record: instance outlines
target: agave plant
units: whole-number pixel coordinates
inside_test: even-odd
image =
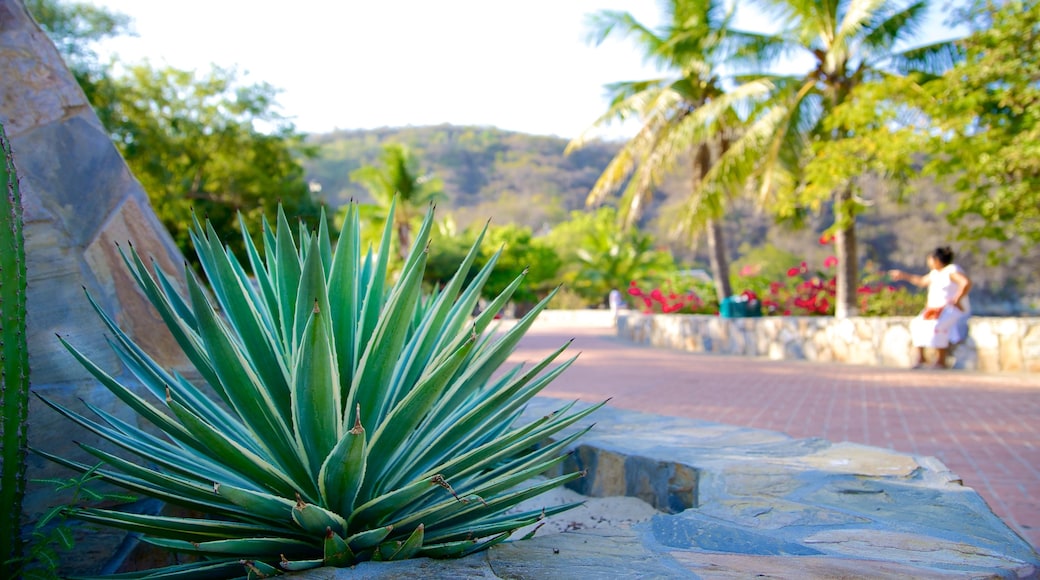
[[[360,252],[358,208],[352,204],[335,247],[323,225],[316,233],[300,228],[296,236],[280,210],[274,228],[264,222],[261,254],[244,225],[242,231],[252,277],[209,227],[195,221],[192,236],[209,289],[186,267],[186,292],[179,294],[175,280],[155,266],[150,270],[131,247],[123,260],[201,377],[197,385],[175,371],[163,369],[90,300],[112,334],[111,346],[148,393],[117,381],[62,338],[71,354],[136,414],[163,433],[163,438],[88,404],[93,419],[50,401],[52,408],[142,461],[83,444],[82,449],[104,461],[103,480],[206,516],[185,518],[89,508],[73,509],[70,515],[86,521],[142,533],[146,542],[196,557],[197,561],[119,577],[148,578],[212,578],[257,577],[322,566],[347,566],[368,560],[464,556],[505,540],[516,530],[575,505],[520,512],[511,507],[582,475],[534,478],[565,459],[561,451],[585,430],[551,443],[551,437],[598,407],[575,411],[567,404],[557,412],[525,424],[516,423],[526,403],[575,360],[554,364],[567,345],[537,364],[499,370],[549,297],[508,331],[494,332],[493,318],[524,278],[520,276],[478,315],[472,315],[495,258],[466,281],[480,244],[479,238],[448,285],[425,297],[421,285],[432,221],[429,213],[395,283],[386,283],[392,233],[389,220],[378,251]],[[44,453],[50,459],[82,473],[91,465]]]

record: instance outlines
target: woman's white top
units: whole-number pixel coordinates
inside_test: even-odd
[[[960,285],[952,279],[952,274],[957,273],[964,275],[964,271],[957,264],[950,264],[939,270],[932,270],[928,275],[928,292],[926,306],[931,308],[936,307],[942,307],[953,302],[960,290]],[[970,313],[970,303],[966,295],[961,299],[961,306],[965,314]]]

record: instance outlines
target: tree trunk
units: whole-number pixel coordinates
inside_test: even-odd
[[[719,303],[733,294],[729,274],[729,266],[723,229],[716,216],[712,215],[705,221],[705,229],[708,241],[710,266]],[[700,187],[711,168],[716,157],[711,143],[702,143],[697,149],[694,159],[693,184],[694,188]],[[723,141],[717,144],[719,148],[724,150],[727,142]],[[719,157],[723,151],[718,151]]]
[[[706,232],[708,240],[709,256],[710,265],[717,295],[719,302],[732,295],[732,291],[729,273],[729,263],[727,257],[723,229],[716,219],[709,219],[706,223]]]
[[[398,249],[399,255],[403,260],[407,260],[408,255],[411,249],[412,240],[411,239],[411,226],[409,222],[401,220],[397,225],[399,247]]]
[[[858,266],[855,227],[855,217],[847,210],[846,206],[851,200],[851,191],[848,187],[835,194],[834,212],[836,223],[841,224],[835,236],[836,256],[838,260],[838,268],[836,286],[836,292],[835,317],[844,318],[857,315],[858,309],[856,298],[856,287],[858,279]]]

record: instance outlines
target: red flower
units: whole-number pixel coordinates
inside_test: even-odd
[[[822,245],[826,245],[833,241],[833,236],[829,234],[825,233],[819,238],[819,243]]]
[[[828,256],[823,263],[824,268],[830,268],[836,266],[838,263],[838,259],[833,256]]]
[[[790,268],[787,273],[788,277],[793,277],[799,275],[801,269],[797,268]]]

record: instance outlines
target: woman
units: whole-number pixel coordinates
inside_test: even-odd
[[[917,350],[914,368],[922,368],[925,359],[924,348],[933,348],[937,349],[937,359],[932,368],[945,369],[947,352],[951,343],[956,344],[965,338],[967,326],[962,324],[970,314],[970,305],[968,296],[972,283],[961,268],[953,263],[953,251],[948,247],[941,247],[932,252],[926,259],[930,272],[924,275],[914,275],[898,270],[889,270],[889,276],[894,280],[903,280],[920,287],[927,286],[928,292],[925,310],[911,321],[910,328],[912,341]]]

